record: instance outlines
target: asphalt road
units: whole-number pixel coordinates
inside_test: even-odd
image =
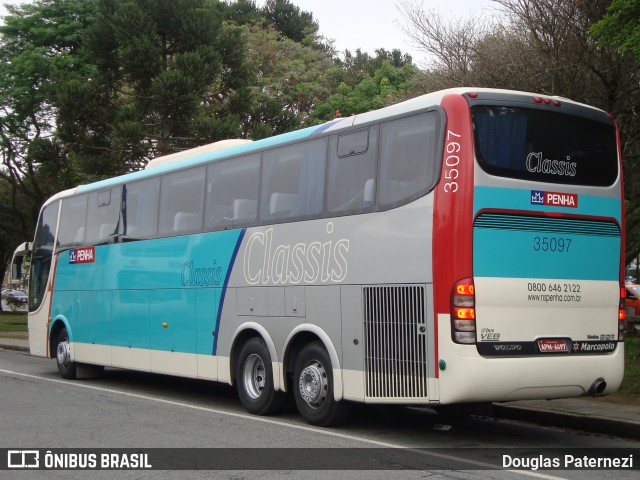
[[[151,471],[120,472],[106,471],[20,471],[0,472],[0,478],[234,478],[274,479],[279,478],[372,478],[376,479],[419,478],[475,479],[480,478],[561,478],[586,480],[603,478],[603,472],[595,470],[510,471],[485,469],[483,454],[525,452],[530,455],[548,448],[640,449],[640,442],[619,438],[481,417],[472,417],[450,424],[429,409],[367,406],[358,406],[345,427],[325,429],[308,426],[293,412],[273,417],[255,417],[244,412],[232,387],[213,383],[109,368],[100,379],[65,381],[59,379],[54,361],[30,356],[22,353],[0,350],[0,448],[43,448],[229,448],[251,457],[248,461],[266,462],[280,455],[288,466],[285,470]],[[399,447],[431,450],[417,452],[425,465],[422,470],[387,470],[409,450],[394,450]],[[322,449],[344,449],[345,455],[381,466],[368,471],[342,470],[312,470],[315,467],[332,469],[341,464],[341,451]],[[638,470],[606,471],[607,478],[622,479],[638,478]],[[371,453],[360,450],[372,448]]]

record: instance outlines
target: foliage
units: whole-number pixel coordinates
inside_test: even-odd
[[[345,81],[338,86],[336,93],[332,95],[324,102],[317,107],[314,114],[317,119],[326,121],[336,116],[347,116],[376,109],[397,102],[409,86],[409,81],[420,72],[413,64],[408,63],[398,67],[392,65],[389,60],[383,60],[379,68],[375,69],[371,75],[365,73],[360,82],[353,86],[349,86]]]
[[[68,187],[78,182],[78,177],[69,163],[62,144],[53,135],[56,111],[51,102],[52,93],[56,87],[55,81],[61,72],[76,72],[80,75],[88,75],[90,70],[82,60],[80,41],[82,33],[93,18],[96,2],[67,0],[41,0],[37,3],[6,7],[11,15],[5,17],[5,25],[0,27],[0,152],[2,159],[0,178],[6,181],[13,190],[10,194],[14,205],[16,196],[22,196],[22,202],[26,203],[31,218],[35,219],[41,203],[54,192]],[[23,232],[33,234],[33,221],[20,222]]]
[[[620,51],[634,55],[640,61],[640,0],[613,0],[607,9],[606,14],[599,22],[592,26],[591,31],[604,45],[617,47]]]
[[[337,69],[328,55],[321,50],[280,37],[279,33],[271,28],[254,26],[243,28],[243,39],[247,46],[247,57],[251,72],[256,81],[251,87],[251,102],[250,113],[245,119],[244,134],[252,138],[257,139],[293,130],[308,122],[310,113],[319,101],[326,99],[330,93]]]
[[[618,395],[626,398],[637,403],[640,395],[640,338],[639,336],[625,338],[625,373],[623,381],[619,391]]]
[[[89,78],[79,75],[68,75],[53,100],[58,108],[58,136],[73,152],[74,158],[82,170],[104,175],[112,175],[141,168],[150,158],[238,134],[236,121],[228,122],[229,106],[247,81],[243,46],[237,29],[223,29],[221,12],[217,3],[204,0],[134,0],[115,2],[104,0],[100,4],[96,20],[83,35],[84,45],[95,67],[95,74]],[[216,135],[205,134],[204,126]]]

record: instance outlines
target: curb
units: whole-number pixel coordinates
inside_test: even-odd
[[[18,351],[26,353],[29,353],[29,347],[22,346],[20,345],[0,344],[0,349],[5,350],[9,350]]]
[[[26,347],[22,345],[13,345],[5,343],[2,342],[2,339],[0,339],[0,350],[14,350],[20,352],[29,353],[29,348],[28,346]]]
[[[600,417],[589,417],[582,415],[564,412],[534,409],[512,406],[493,404],[494,417],[508,419],[517,420],[549,426],[562,427],[593,433],[610,435],[628,438],[640,439],[640,423]]]

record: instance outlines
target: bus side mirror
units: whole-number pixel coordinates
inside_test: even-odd
[[[25,242],[18,246],[14,252],[12,260],[11,277],[12,280],[22,280],[22,269],[24,257],[31,252],[31,246],[30,242]]]
[[[13,280],[21,280],[22,278],[22,273],[23,257],[21,256],[16,256],[18,257],[14,257],[12,265],[11,278]]]

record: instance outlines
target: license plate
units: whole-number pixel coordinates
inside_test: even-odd
[[[542,339],[537,341],[538,346],[540,353],[569,353],[569,347],[567,341],[563,339]]]

